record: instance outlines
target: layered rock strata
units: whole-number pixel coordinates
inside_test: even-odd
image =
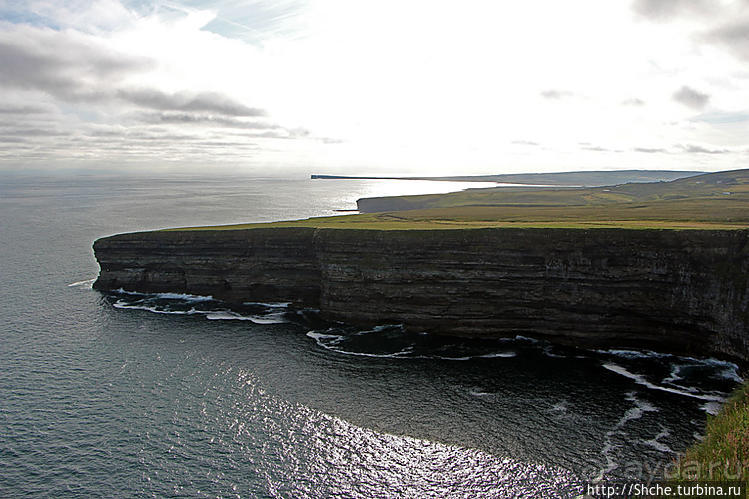
[[[123,290],[145,292],[172,292],[205,295],[232,302],[290,301],[300,305],[318,307],[320,291],[320,272],[315,248],[313,244],[314,229],[263,229],[228,231],[160,231],[122,234],[100,239],[94,243],[94,251],[101,270],[94,287],[101,290]]]
[[[300,306],[315,306],[328,319],[363,325],[402,323],[409,328],[438,334],[493,338],[521,334],[585,347],[633,347],[749,360],[749,231],[582,229],[489,229],[393,231],[295,228],[213,231],[165,231],[124,234],[98,240],[93,247],[102,270],[94,286],[100,290],[122,289],[146,292],[170,291],[209,295],[230,301],[290,301]]]

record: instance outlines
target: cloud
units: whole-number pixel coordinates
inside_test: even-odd
[[[715,10],[714,2],[707,0],[635,0],[632,4],[633,11],[638,15],[649,20],[658,22],[669,21],[677,17],[683,16],[696,15],[703,16],[709,14]]]
[[[719,2],[708,0],[634,0],[632,8],[636,14],[651,21],[662,22],[669,21],[682,17],[694,17],[704,24],[708,23],[710,27],[701,33],[696,33],[693,38],[696,41],[712,43],[726,47],[736,56],[744,60],[749,60],[749,0],[737,0],[733,2]]]
[[[46,106],[39,104],[0,104],[0,115],[9,114],[31,115],[32,114],[46,114],[52,112],[54,109],[50,106]]]
[[[710,97],[709,95],[698,91],[688,86],[683,86],[673,94],[672,98],[677,102],[693,109],[699,110],[705,107],[709,101]]]
[[[69,136],[73,133],[69,131],[63,131],[53,128],[23,128],[9,127],[4,129],[0,130],[0,135],[11,136],[38,137],[54,137]],[[0,122],[0,126],[8,126],[8,125]]]
[[[83,100],[98,101],[110,94],[113,86],[134,72],[147,70],[153,65],[147,58],[119,53],[85,35],[74,32],[59,32],[49,29],[26,26],[15,26],[11,29],[0,32],[0,67],[4,68],[0,74],[0,86],[24,90],[35,89],[64,100],[75,102]]]
[[[327,143],[331,143],[329,138],[314,137],[309,130],[300,127],[294,128],[284,127],[275,123],[259,120],[250,121],[238,118],[195,113],[163,112],[165,113],[135,113],[130,116],[138,122],[149,125],[179,125],[192,127],[196,130],[202,129],[207,130],[214,128],[221,128],[230,129],[221,134],[231,133],[239,137],[265,138],[272,139],[294,139],[309,138]],[[119,132],[106,131],[102,133],[110,134]]]
[[[543,91],[539,94],[544,98],[552,100],[557,100],[574,96],[574,93],[569,91],[553,89]]]
[[[713,149],[693,144],[685,144],[683,145],[678,145],[677,147],[685,152],[695,154],[693,153],[702,154],[728,154],[734,151],[727,149]]]
[[[194,113],[163,112],[165,113],[139,113],[134,115],[135,119],[143,123],[159,125],[175,125],[200,126],[206,128],[225,128],[252,131],[248,134],[242,134],[245,136],[267,138],[279,138],[283,139],[311,137],[310,131],[304,128],[288,128],[271,122],[255,120],[251,121],[237,118]]]
[[[118,90],[117,97],[142,107],[165,111],[190,111],[205,112],[238,117],[252,117],[267,116],[266,112],[261,109],[249,107],[226,96],[215,92],[202,92],[198,93],[180,92],[170,94],[154,89],[141,88],[141,89]]]
[[[620,103],[624,106],[627,106],[640,107],[645,105],[645,101],[641,99],[637,98],[628,98],[630,99],[626,99]]]
[[[727,47],[734,55],[743,60],[749,61],[749,17],[745,16],[744,18],[723,25],[710,31],[702,37],[704,40]]]
[[[336,139],[317,137],[298,124],[305,121],[296,118],[293,128],[272,121],[264,107],[254,106],[252,102],[263,98],[264,85],[255,85],[248,75],[266,73],[258,64],[255,50],[183,24],[173,25],[154,14],[142,19],[136,29],[102,34],[99,27],[79,31],[77,26],[61,29],[0,22],[0,169],[29,167],[58,168],[69,166],[99,168],[124,168],[163,165],[203,166],[208,165],[268,165],[263,159],[288,149],[307,146],[285,145],[284,142],[332,142]],[[165,43],[151,50],[149,39]],[[228,68],[244,67],[239,73]]]
[[[141,113],[136,115],[136,118],[146,123],[157,124],[178,124],[199,125],[214,126],[245,129],[278,129],[283,128],[277,124],[261,121],[248,121],[236,118],[192,113],[165,112],[163,113]]]
[[[633,149],[634,152],[651,154],[658,153],[669,153],[669,151],[665,149],[661,148],[652,148],[642,147],[638,147]]]
[[[732,150],[724,148],[712,148],[694,144],[675,144],[671,150],[663,148],[639,147],[633,148],[632,151],[640,153],[653,154],[671,154],[677,152],[681,152],[691,154],[709,154],[713,155],[730,154],[736,152]]]
[[[144,140],[173,140],[177,141],[196,140],[203,139],[202,135],[193,133],[189,134],[178,131],[176,133],[170,129],[159,127],[127,127],[120,125],[101,125],[97,124],[88,127],[82,134],[90,138],[109,141],[113,138],[122,138]]]
[[[0,86],[6,88],[41,91],[66,102],[95,104],[122,101],[139,107],[161,111],[192,111],[239,117],[255,117],[267,115],[264,110],[248,106],[219,92],[201,91],[168,93],[155,88],[134,88],[126,86],[128,79],[153,69],[156,63],[145,57],[123,54],[113,50],[98,39],[75,32],[61,32],[27,26],[19,26],[0,33]]]
[[[588,142],[579,142],[578,144],[581,150],[596,152],[615,152],[611,150],[611,149],[596,145],[592,144]]]

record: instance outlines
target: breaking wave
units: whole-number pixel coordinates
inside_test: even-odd
[[[630,372],[625,368],[613,363],[604,363],[602,367],[610,371],[633,380],[636,383],[652,390],[657,390],[683,396],[694,398],[701,400],[719,402],[725,401],[726,393],[701,393],[696,389],[680,389],[658,385],[649,381],[642,375]]]
[[[71,283],[66,286],[71,287],[81,287],[91,289],[93,285],[93,284],[96,280],[96,278],[92,278],[86,280],[78,281]]]
[[[489,359],[512,358],[517,356],[517,352],[508,348],[505,341],[497,340],[475,340],[439,337],[421,332],[409,332],[401,325],[384,325],[365,330],[359,330],[343,327],[333,327],[323,330],[310,330],[306,335],[315,340],[316,344],[322,348],[339,354],[381,358],[410,359],[434,359],[456,361],[465,361],[473,359]]]
[[[113,307],[121,309],[141,310],[159,314],[180,315],[197,315],[202,316],[209,320],[223,320],[246,321],[256,324],[263,325],[280,324],[290,322],[290,318],[294,315],[287,310],[290,303],[257,303],[251,302],[231,306],[210,296],[195,295],[180,293],[144,293],[128,291],[120,289],[110,295]]]

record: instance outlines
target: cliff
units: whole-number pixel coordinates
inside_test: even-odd
[[[480,337],[530,335],[562,343],[593,347],[636,347],[749,360],[749,230],[677,230],[569,229],[362,230],[297,228],[259,228],[246,230],[143,232],[99,239],[93,246],[102,270],[94,288],[102,290],[122,288],[135,291],[169,291],[211,295],[230,301],[290,301],[300,305],[318,307],[325,318],[361,325],[403,323],[409,328],[441,334]]]
[[[101,290],[125,289],[130,291],[153,292],[173,292],[206,295],[231,302],[289,301],[299,305],[318,307],[320,291],[320,273],[313,241],[314,229],[304,228],[283,228],[228,231],[163,231],[122,234],[100,239],[94,243],[94,252],[102,270],[93,288]]]

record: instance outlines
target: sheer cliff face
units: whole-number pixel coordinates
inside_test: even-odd
[[[488,230],[401,232],[329,232],[315,237],[322,276],[321,309],[332,318],[355,323],[401,322],[436,333],[481,336],[524,334],[585,346],[608,345],[660,348],[675,351],[711,351],[742,356],[747,352],[747,232],[504,229]]]
[[[320,289],[319,268],[312,243],[314,229],[261,229],[237,231],[171,231],[124,234],[97,240],[93,246],[101,271],[94,288],[104,290],[124,289],[132,291],[153,292],[174,292],[207,295],[233,302],[289,301],[302,306],[318,306]]]
[[[174,291],[212,295],[234,301],[287,301],[319,307],[327,318],[357,324],[405,323],[410,328],[441,334],[492,337],[521,334],[584,346],[626,346],[710,355],[720,355],[749,360],[749,231],[658,231],[654,230],[494,229],[425,231],[316,230],[295,228],[234,231],[159,232],[130,234],[102,239],[94,245],[102,270],[96,289],[123,289],[143,291]]]

